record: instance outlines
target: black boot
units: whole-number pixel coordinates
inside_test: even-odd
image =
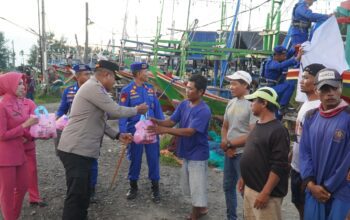
[[[132,200],[136,198],[137,196],[138,187],[137,185],[137,181],[130,181],[130,188],[126,195],[128,200]]]
[[[155,203],[160,203],[160,197],[159,186],[159,182],[157,181],[152,181],[152,201]]]
[[[91,187],[90,192],[90,203],[97,203],[97,201],[95,187]]]

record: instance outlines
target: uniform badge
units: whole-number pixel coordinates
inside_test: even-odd
[[[124,103],[126,100],[128,96],[128,94],[126,93],[122,93],[120,99],[121,103]]]
[[[344,131],[340,129],[336,129],[335,134],[334,132],[333,140],[336,142],[341,142],[345,137],[345,133]]]

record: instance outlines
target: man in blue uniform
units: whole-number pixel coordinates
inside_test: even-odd
[[[123,106],[133,107],[143,103],[145,103],[149,106],[148,116],[157,119],[163,120],[164,116],[159,102],[154,90],[153,86],[147,83],[148,77],[148,66],[146,63],[136,62],[131,64],[130,68],[134,77],[134,81],[122,89],[120,99],[120,105]],[[129,169],[128,177],[130,182],[130,188],[127,194],[127,199],[136,199],[138,188],[137,183],[139,176],[141,167],[143,148],[145,148],[149,170],[148,176],[152,183],[152,200],[156,203],[160,203],[159,182],[160,177],[159,174],[159,155],[160,157],[159,140],[155,144],[135,144],[134,142],[129,145],[128,154],[131,163]],[[140,114],[137,115],[126,119],[123,118],[119,120],[119,125],[120,133],[135,133],[135,125],[140,119]]]
[[[326,68],[318,72],[315,79],[316,91],[320,98],[321,103],[320,107],[309,111],[306,115],[305,120],[303,124],[299,155],[301,176],[306,187],[306,192],[304,218],[305,220],[318,219],[326,220],[341,219],[345,219],[350,209],[350,186],[347,177],[350,167],[350,126],[350,108],[346,102],[341,99],[342,89],[342,79],[339,73],[335,70]]]
[[[90,79],[91,73],[91,69],[88,65],[82,64],[78,64],[73,66],[76,82],[75,84],[66,88],[63,93],[62,96],[60,105],[56,113],[56,117],[58,118],[65,114],[68,114],[72,105],[73,100],[79,88],[89,79]],[[96,202],[95,193],[95,187],[97,182],[98,170],[98,162],[96,158],[93,162],[93,165],[91,169],[91,198],[90,202],[94,203]],[[55,140],[56,150],[58,145],[60,136]]]
[[[291,39],[293,48],[296,44],[301,44],[308,40],[309,36],[309,29],[311,26],[312,21],[313,22],[317,22],[324,21],[330,16],[323,14],[313,13],[309,7],[312,5],[315,0],[305,0],[296,4],[293,9],[292,16],[292,20]]]
[[[287,59],[287,49],[282,46],[275,46],[273,56],[266,61],[262,74],[263,81],[266,81],[264,86],[268,86],[273,88],[277,92],[279,99],[279,103],[281,107],[282,113],[287,107],[294,90],[294,84],[289,83],[285,81],[288,68],[295,65],[300,61],[302,52],[300,51],[296,57],[292,56],[291,58]]]

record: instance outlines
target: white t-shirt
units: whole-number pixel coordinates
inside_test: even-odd
[[[296,126],[295,131],[297,138],[297,142],[294,142],[293,147],[293,155],[292,159],[291,164],[292,167],[295,171],[300,172],[299,167],[299,144],[302,131],[302,125],[304,122],[306,112],[312,109],[318,108],[320,104],[320,100],[315,100],[313,101],[308,101],[304,102],[298,114],[296,122]]]

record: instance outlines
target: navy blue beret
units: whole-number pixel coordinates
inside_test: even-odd
[[[73,66],[73,70],[77,73],[77,72],[86,71],[91,71],[91,69],[88,65],[82,64],[77,64]]]
[[[282,54],[287,52],[287,49],[283,46],[279,45],[275,47],[274,50],[274,54]]]
[[[137,71],[144,69],[148,69],[148,67],[149,67],[147,63],[141,62],[135,62],[131,64],[130,67],[130,68],[132,72]]]

